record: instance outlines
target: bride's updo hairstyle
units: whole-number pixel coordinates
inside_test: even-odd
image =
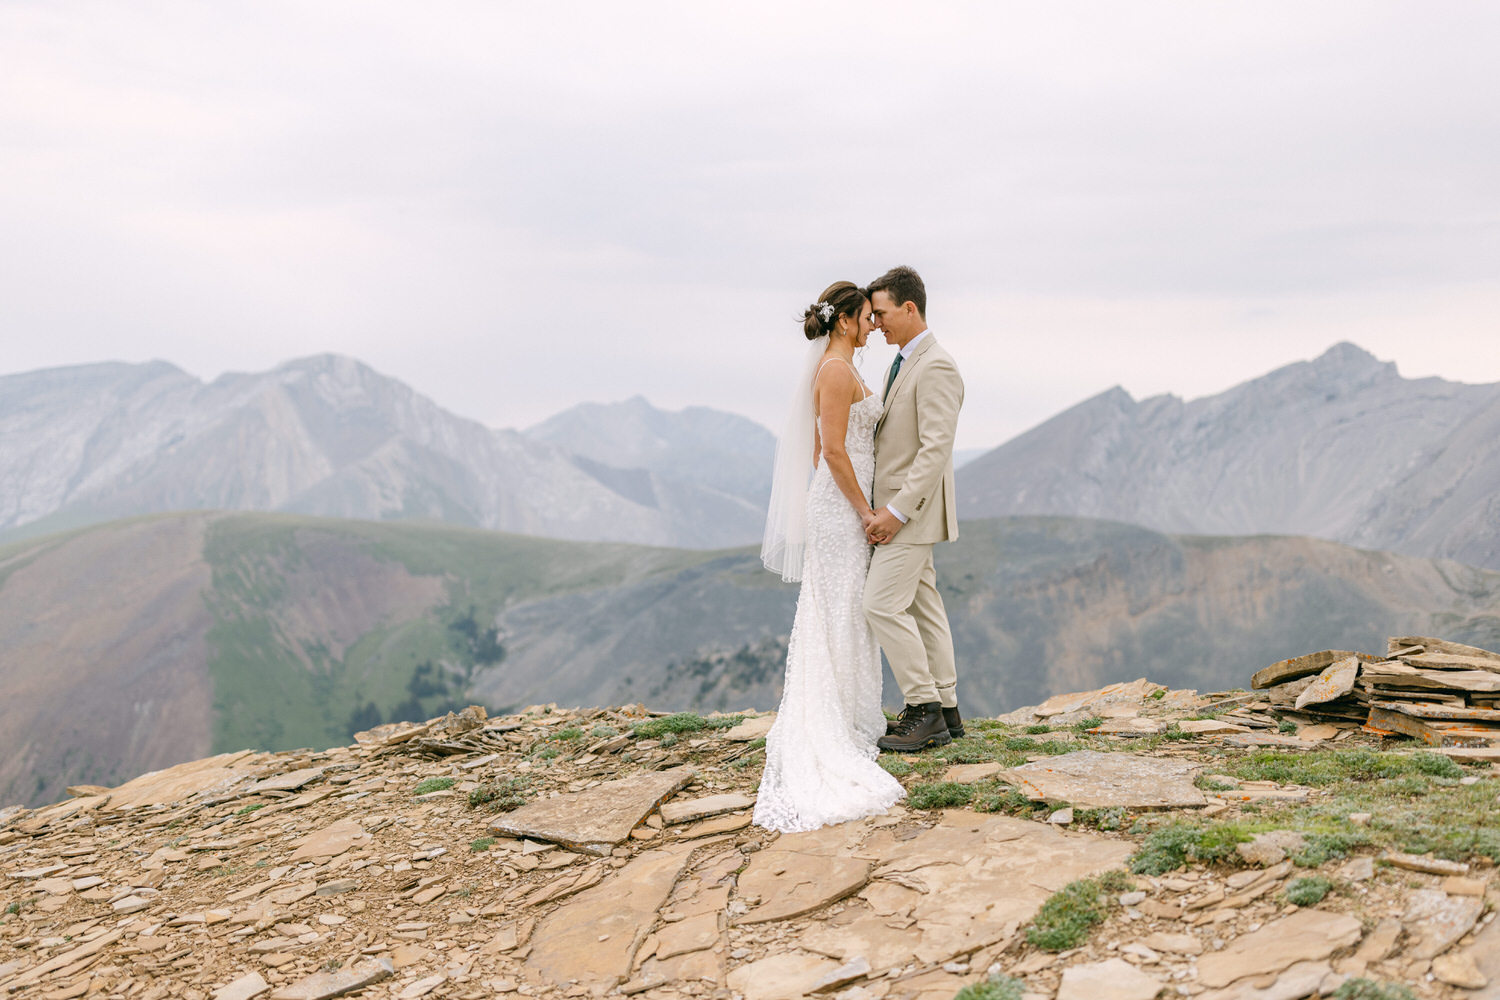
[[[869,297],[864,289],[850,281],[839,281],[829,286],[814,304],[808,306],[804,312],[803,327],[806,338],[810,341],[831,333],[839,316],[848,315],[857,317]]]

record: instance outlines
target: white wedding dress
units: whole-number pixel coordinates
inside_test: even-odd
[[[784,690],[776,721],[767,737],[766,760],[754,812],[755,825],[783,832],[800,832],[884,812],[905,795],[900,783],[876,763],[876,740],[886,732],[881,703],[881,655],[863,614],[863,591],[872,554],[861,521],[822,462],[813,476],[806,499],[807,527],[801,586],[788,649]],[[871,496],[874,472],[874,430],[883,406],[874,393],[850,407],[845,446],[862,491]]]

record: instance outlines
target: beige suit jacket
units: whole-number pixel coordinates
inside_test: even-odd
[[[958,538],[954,473],[952,454],[956,425],[964,394],[964,385],[953,358],[937,343],[930,331],[903,365],[885,398],[875,435],[876,464],[873,502],[877,509],[891,504],[909,519],[892,541],[910,544],[929,544]]]

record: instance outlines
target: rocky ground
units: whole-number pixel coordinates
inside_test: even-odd
[[[908,787],[908,801],[888,815],[807,834],[776,836],[749,824],[770,716],[662,716],[637,707],[580,711],[543,707],[492,720],[476,709],[418,726],[385,727],[333,750],[222,755],[146,775],[116,789],[81,788],[53,807],[0,810],[0,995],[138,1000],[317,1000],[355,991],[377,998],[536,996],[943,998],[1026,996],[1077,1000],[1195,996],[1217,1000],[1295,1000],[1306,996],[1500,998],[1500,925],[1494,919],[1500,776],[1488,750],[1427,752],[1347,723],[1295,727],[1252,692],[1199,695],[1137,682],[1059,698],[996,720],[969,720],[968,736],[941,750],[881,760]]]

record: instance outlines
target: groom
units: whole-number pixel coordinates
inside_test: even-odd
[[[874,550],[864,594],[864,613],[903,693],[906,708],[877,743],[882,750],[909,752],[946,744],[964,734],[956,697],[956,665],[949,623],[936,583],[931,546],[958,538],[952,449],[965,387],[952,358],[935,340],[925,321],[926,294],[922,279],[912,268],[895,267],[869,285],[875,326],[899,352],[885,381],[882,417],[876,425],[874,499],[877,514],[865,525]]]

